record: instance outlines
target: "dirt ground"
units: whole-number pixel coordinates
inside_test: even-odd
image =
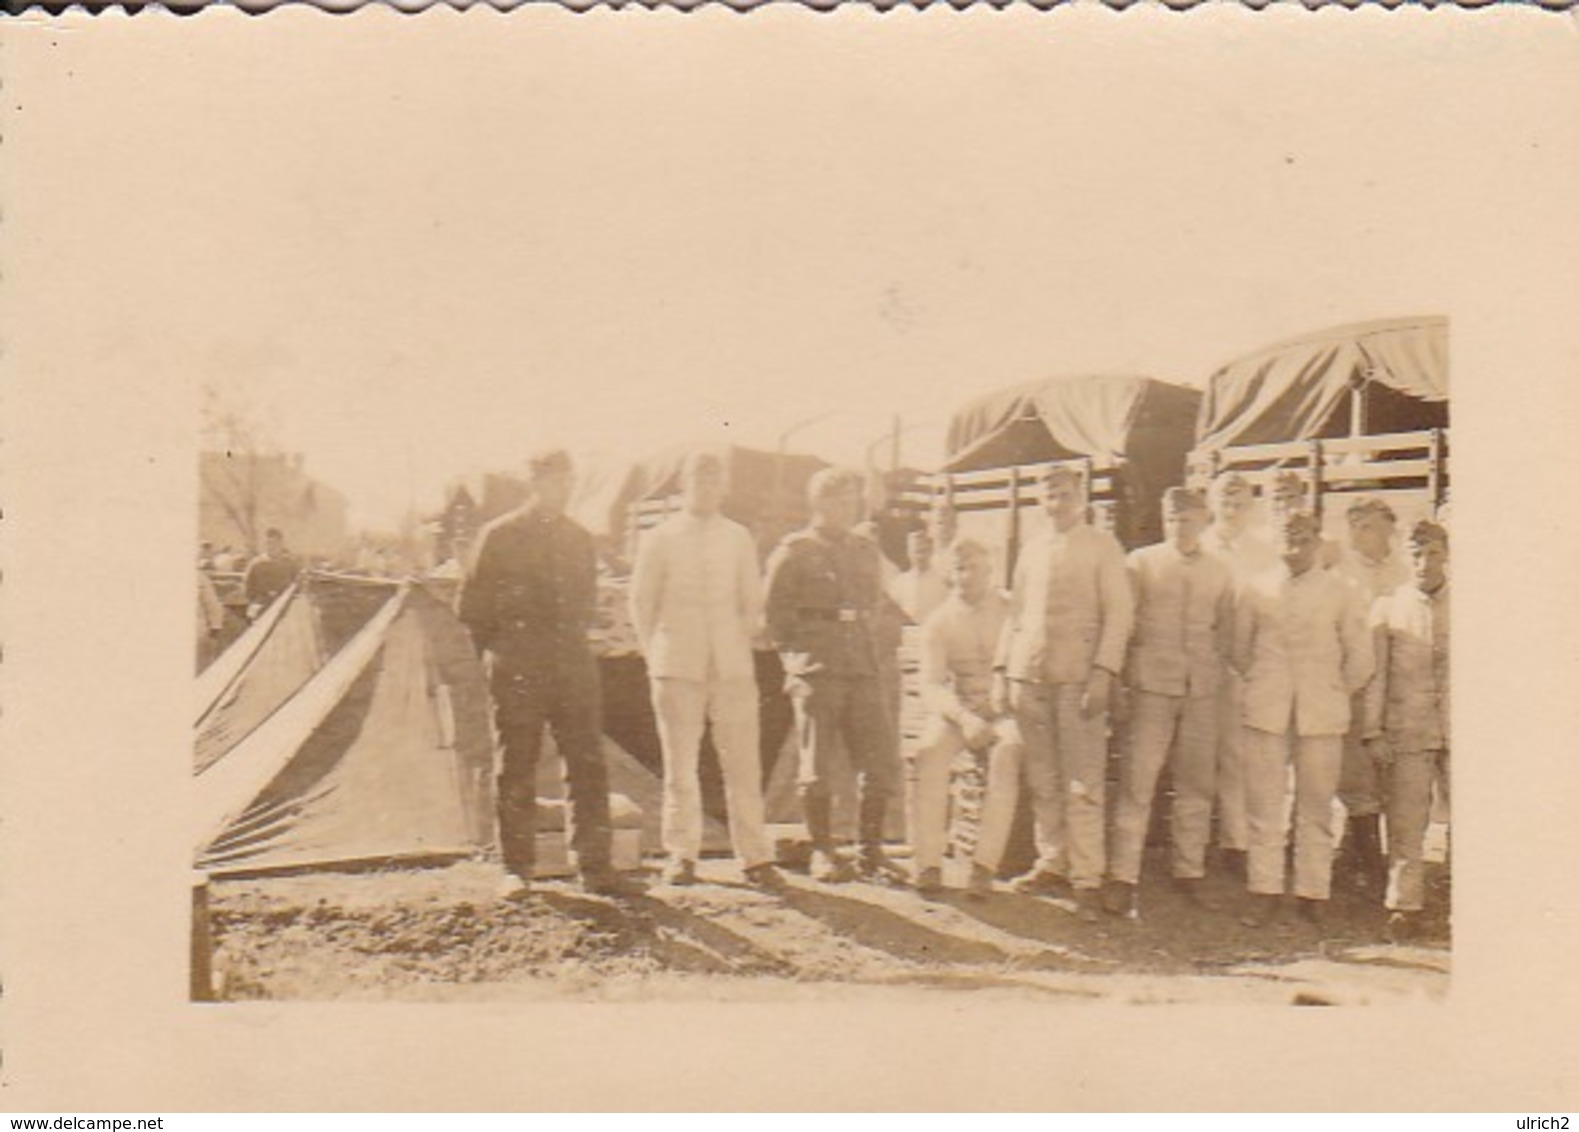
[[[1223,877],[1209,882],[1223,909],[1205,913],[1172,892],[1151,861],[1138,918],[1082,924],[1067,901],[1000,893],[980,902],[953,891],[931,902],[906,889],[865,882],[826,886],[794,872],[782,897],[745,888],[732,861],[703,861],[696,887],[651,886],[641,895],[616,901],[585,895],[569,882],[544,882],[519,902],[498,899],[499,866],[481,860],[442,867],[214,881],[210,891],[215,987],[222,999],[575,1000],[668,1001],[917,999],[952,991],[992,997],[1134,1002],[1262,1002],[1342,1005],[1439,999],[1450,983],[1446,877],[1439,865],[1430,872],[1433,906],[1422,935],[1405,946],[1385,942],[1383,912],[1372,897],[1335,890],[1329,925],[1321,932],[1287,912],[1280,924],[1253,930],[1237,923],[1242,888]]]

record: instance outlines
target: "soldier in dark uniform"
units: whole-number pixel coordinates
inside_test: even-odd
[[[297,559],[286,548],[283,534],[279,529],[270,527],[265,534],[265,552],[250,563],[244,576],[243,585],[247,603],[247,618],[254,621],[274,600],[296,580],[301,568]]]
[[[479,651],[488,653],[496,727],[502,754],[496,791],[500,845],[507,873],[506,896],[522,893],[530,883],[535,862],[536,772],[544,725],[551,726],[569,779],[569,837],[584,889],[601,894],[619,894],[628,890],[612,867],[607,771],[601,748],[600,676],[586,636],[596,605],[596,556],[591,534],[564,515],[573,481],[569,455],[557,450],[535,455],[529,462],[529,503],[485,532],[474,572],[463,588],[458,612]]]
[[[839,736],[860,779],[859,826],[861,872],[893,878],[898,872],[884,854],[882,840],[885,811],[897,785],[898,769],[890,718],[882,686],[876,619],[884,597],[879,550],[875,543],[851,531],[859,514],[862,480],[857,472],[829,467],[813,476],[809,488],[813,520],[808,528],[788,535],[769,559],[766,602],[768,629],[781,656],[795,715],[800,761],[799,785],[812,854],[812,877],[834,883],[854,878],[850,862],[838,853],[832,835],[831,746]]]

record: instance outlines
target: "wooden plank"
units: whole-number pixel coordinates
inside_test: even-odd
[[[1359,464],[1327,464],[1323,470],[1323,480],[1327,483],[1341,483],[1362,480],[1429,479],[1432,474],[1432,461],[1427,458],[1413,460],[1376,461]]]
[[[1432,430],[1419,430],[1409,432],[1380,434],[1340,438],[1324,441],[1324,447],[1329,454],[1351,455],[1415,449],[1428,449],[1432,443]]]
[[[1255,462],[1265,460],[1294,460],[1302,462],[1308,458],[1309,452],[1307,441],[1291,441],[1255,445],[1231,446],[1219,450],[1220,458],[1225,469],[1244,462]]]

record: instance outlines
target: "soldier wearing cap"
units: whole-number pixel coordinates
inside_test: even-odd
[[[570,458],[561,450],[536,453],[529,461],[528,505],[489,526],[484,532],[475,570],[462,591],[458,612],[479,651],[487,653],[496,728],[502,754],[496,785],[499,839],[507,876],[504,895],[518,895],[530,885],[534,869],[537,764],[545,725],[551,727],[569,779],[569,838],[584,887],[596,893],[619,894],[627,888],[612,866],[607,771],[601,747],[601,680],[587,637],[596,609],[596,555],[592,536],[564,514],[573,483]]]
[[[1269,923],[1277,914],[1286,879],[1286,810],[1290,762],[1294,771],[1294,847],[1293,888],[1302,915],[1321,926],[1330,892],[1333,833],[1332,807],[1341,767],[1343,737],[1351,722],[1351,698],[1371,677],[1374,660],[1365,612],[1352,586],[1332,572],[1318,567],[1319,531],[1315,518],[1303,510],[1285,514],[1279,529],[1283,565],[1251,580],[1239,593],[1235,614],[1234,662],[1243,674],[1244,763],[1250,842],[1247,885],[1251,897],[1242,922],[1255,928]]]
[[[1312,511],[1307,495],[1307,481],[1299,472],[1286,468],[1278,471],[1273,476],[1270,487],[1270,518],[1275,531],[1280,529],[1283,522],[1290,514],[1301,511]],[[1318,542],[1317,565],[1326,570],[1337,566],[1343,556],[1343,549],[1339,543],[1320,534],[1320,525],[1318,521]]]
[[[1347,815],[1344,838],[1336,869],[1351,878],[1358,888],[1384,887],[1387,867],[1382,855],[1380,829],[1381,802],[1376,770],[1363,742],[1361,701],[1357,698],[1345,743],[1338,795]],[[1385,500],[1372,496],[1359,496],[1351,502],[1346,514],[1350,543],[1334,570],[1355,587],[1363,608],[1369,610],[1377,599],[1388,595],[1409,581],[1409,566],[1392,550],[1397,517]]]
[[[813,520],[807,528],[788,535],[771,555],[767,569],[766,615],[769,633],[780,653],[795,714],[800,763],[799,786],[812,853],[811,870],[814,878],[835,883],[853,878],[850,862],[839,854],[833,838],[831,779],[833,746],[840,738],[859,776],[858,829],[861,871],[869,875],[895,876],[882,844],[884,819],[898,780],[897,749],[883,687],[878,618],[885,602],[881,554],[875,543],[853,532],[860,511],[863,482],[858,472],[828,467],[812,477],[808,487]]]
[[[1447,789],[1450,746],[1450,640],[1448,560],[1448,532],[1439,523],[1423,521],[1415,525],[1409,536],[1412,582],[1377,600],[1369,614],[1377,658],[1376,674],[1365,692],[1363,731],[1385,787],[1389,850],[1389,882],[1384,902],[1391,913],[1389,928],[1396,939],[1409,936],[1424,905],[1423,845],[1430,812],[1433,781]]]
[[[980,827],[968,890],[974,897],[990,894],[1011,830],[1023,758],[1018,732],[1007,714],[992,708],[991,689],[996,651],[1008,610],[1005,598],[991,585],[992,557],[986,545],[962,537],[947,552],[952,592],[922,625],[920,636],[919,681],[928,719],[909,767],[910,832],[919,893],[932,896],[942,890],[942,863],[946,845],[951,763],[960,752],[969,750],[986,759],[986,787],[981,806]]]
[[[1112,535],[1087,523],[1083,476],[1074,466],[1053,465],[1043,480],[1042,495],[1050,527],[1024,550],[1016,565],[1010,612],[999,648],[994,698],[1012,708],[1025,747],[1026,771],[1032,793],[1038,860],[1015,884],[1017,892],[1048,893],[1072,886],[1081,919],[1092,923],[1100,917],[1100,889],[1105,871],[1105,791],[1108,708],[1133,622],[1133,598],[1120,545]]]
[[[243,581],[243,588],[247,604],[246,615],[249,620],[255,620],[294,582],[301,571],[300,562],[287,548],[282,530],[271,527],[265,532],[265,551],[248,565]]]
[[[1277,550],[1262,524],[1256,522],[1254,486],[1245,476],[1231,470],[1220,473],[1211,484],[1208,498],[1213,520],[1201,539],[1203,552],[1227,566],[1236,590],[1251,578],[1278,565]],[[1242,690],[1239,675],[1230,669],[1219,685],[1219,715],[1216,778],[1217,833],[1219,850],[1230,871],[1242,876],[1250,839],[1245,811],[1241,740]]]
[[[1113,914],[1132,915],[1137,911],[1136,891],[1154,795],[1162,768],[1172,763],[1174,791],[1171,818],[1172,848],[1171,872],[1177,887],[1204,906],[1210,906],[1202,885],[1215,789],[1220,688],[1227,673],[1232,641],[1233,577],[1225,563],[1204,553],[1200,538],[1208,523],[1206,501],[1199,493],[1175,486],[1163,495],[1165,542],[1131,552],[1127,569],[1136,594],[1136,627],[1125,672],[1130,693],[1129,746],[1115,808],[1107,906]]]

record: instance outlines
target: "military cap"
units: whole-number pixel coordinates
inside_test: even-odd
[[[1422,547],[1429,544],[1435,543],[1447,548],[1449,541],[1448,531],[1442,524],[1429,520],[1421,520],[1415,523],[1410,533],[1410,543],[1412,547]]]
[[[1251,493],[1253,490],[1251,482],[1239,471],[1227,470],[1218,474],[1212,482],[1210,489],[1211,494],[1214,499],[1220,499],[1229,494]]]
[[[551,448],[537,451],[530,454],[527,459],[527,468],[529,476],[533,479],[546,476],[567,474],[571,472],[573,466],[569,455],[563,448]]]
[[[852,469],[834,466],[821,469],[812,476],[808,483],[808,496],[813,501],[836,495],[861,491],[864,485],[863,477]]]
[[[1351,503],[1347,511],[1347,519],[1352,526],[1368,518],[1379,517],[1396,522],[1396,514],[1388,503],[1376,496],[1360,496]]]
[[[1273,494],[1281,492],[1291,492],[1298,495],[1303,496],[1306,489],[1305,482],[1298,472],[1290,469],[1283,469],[1276,472],[1272,478],[1270,486]]]
[[[1175,486],[1167,489],[1163,495],[1162,504],[1164,512],[1202,511],[1206,510],[1207,504],[1200,492],[1186,488]]]

